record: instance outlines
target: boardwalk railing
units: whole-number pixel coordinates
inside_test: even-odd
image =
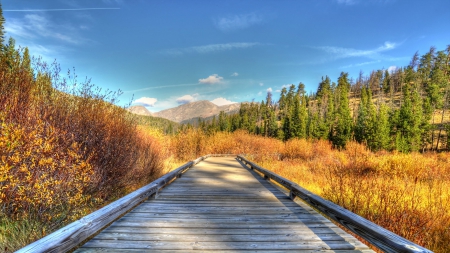
[[[159,190],[174,179],[181,176],[185,171],[211,156],[221,156],[219,155],[206,155],[189,162],[170,172],[149,184],[100,209],[68,225],[17,251],[21,253],[38,252],[64,252],[69,251],[75,248],[84,241],[124,214],[149,197],[158,194]]]
[[[386,252],[433,252],[405,239],[369,221],[368,220],[314,194],[294,183],[274,173],[263,168],[240,155],[236,157],[247,165],[250,165],[250,169],[260,172],[267,179],[271,179],[288,189],[290,192],[290,198],[293,199],[297,196],[314,208],[320,211],[328,217],[367,241],[376,247]]]

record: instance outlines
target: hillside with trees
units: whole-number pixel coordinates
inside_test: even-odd
[[[218,117],[198,125],[206,132],[217,131],[226,131],[231,132],[242,129],[254,134],[275,138],[286,141],[295,138],[305,138],[331,141],[334,147],[343,148],[351,139],[366,145],[372,150],[397,150],[403,152],[442,150],[450,150],[450,138],[446,137],[450,129],[449,115],[450,63],[450,45],[444,50],[439,51],[433,47],[424,55],[414,54],[409,65],[392,71],[384,70],[374,70],[367,77],[362,73],[354,80],[349,77],[347,73],[342,72],[335,83],[327,76],[323,77],[315,93],[306,94],[304,83],[283,88],[278,99],[274,98],[272,92],[268,93],[266,99],[258,103],[242,104],[239,113],[231,115],[221,113]]]

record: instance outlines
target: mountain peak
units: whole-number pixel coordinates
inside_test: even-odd
[[[216,115],[220,113],[220,111],[228,112],[237,111],[240,107],[239,103],[221,106],[217,106],[217,105],[207,100],[201,100],[184,104],[177,107],[164,110],[154,113],[154,117],[155,116],[168,119],[172,121],[179,122],[194,118],[207,118]]]
[[[135,114],[147,116],[153,116],[152,114],[148,109],[141,105],[135,105],[127,108],[128,111]]]

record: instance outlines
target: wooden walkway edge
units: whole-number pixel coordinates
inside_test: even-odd
[[[74,252],[146,252],[150,251],[179,252],[201,251],[242,252],[285,252],[289,251],[316,252],[374,252],[365,245],[338,227],[304,203],[292,201],[287,195],[246,167],[234,157],[211,157],[191,168],[173,183],[161,190],[158,198],[147,200],[113,223],[92,239],[79,248]]]

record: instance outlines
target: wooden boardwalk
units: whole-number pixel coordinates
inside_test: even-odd
[[[300,201],[292,201],[286,194],[251,170],[245,167],[233,157],[211,157],[187,171],[183,176],[162,190],[158,198],[146,201],[112,224],[74,252],[144,252],[149,251],[182,252],[196,251],[261,252],[284,252],[288,251],[319,252],[373,252],[365,245],[316,212],[312,208]]]

